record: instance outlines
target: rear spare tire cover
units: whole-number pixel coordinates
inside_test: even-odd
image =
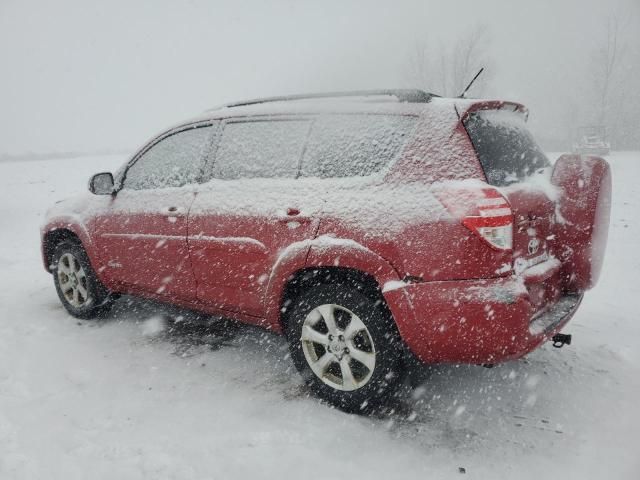
[[[611,172],[609,164],[599,156],[563,155],[557,160],[552,177],[552,183],[561,188],[562,192],[557,211],[556,239],[559,252],[562,261],[568,289],[575,291],[582,291],[592,288],[598,280],[602,267],[608,234],[611,204]]]

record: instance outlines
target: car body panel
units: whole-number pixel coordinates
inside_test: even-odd
[[[447,282],[430,282],[408,285],[400,289],[409,299],[414,316],[403,315],[396,320],[399,330],[409,349],[424,363],[456,363],[493,364],[520,357],[535,349],[543,342],[549,339],[569,321],[578,305],[549,328],[540,331],[532,330],[532,322],[546,311],[536,308],[530,298],[536,295],[536,288],[544,288],[544,281],[526,286],[520,279],[509,278],[466,280]],[[558,303],[559,297],[548,303],[551,308]],[[387,301],[394,301],[386,294]]]
[[[216,110],[190,121],[187,125],[229,118],[273,118],[348,113],[417,115],[416,128],[393,163],[378,173],[364,178],[316,178],[212,180],[182,188],[130,192],[123,188],[112,196],[85,195],[52,208],[43,229],[43,256],[48,270],[47,235],[52,231],[67,229],[80,239],[101,281],[113,291],[140,295],[215,314],[226,315],[281,332],[287,285],[296,275],[310,269],[341,267],[374,278],[408,348],[423,362],[495,363],[524,355],[558,331],[571,318],[581,299],[581,291],[594,285],[598,271],[582,283],[570,283],[572,273],[588,270],[585,258],[564,256],[572,226],[559,218],[579,209],[579,203],[562,204],[565,194],[579,195],[569,184],[571,168],[553,184],[495,188],[511,207],[514,217],[513,248],[499,251],[471,232],[443,201],[443,195],[460,188],[486,189],[486,178],[462,119],[478,110],[506,109],[527,114],[525,107],[514,102],[436,99],[426,104],[383,102],[282,102]],[[599,158],[594,165],[604,195],[610,197],[610,172]],[[604,213],[600,228],[586,229],[572,245],[572,251],[589,240],[594,232],[607,240]],[[606,200],[597,196],[588,204],[597,210]],[[531,326],[549,319],[542,331]],[[120,186],[126,166],[115,177]],[[596,220],[584,217],[585,225]]]
[[[95,211],[87,221],[87,229],[92,232],[93,244],[98,256],[103,260],[104,274],[110,285],[119,284],[121,288],[131,288],[172,298],[177,297],[187,300],[195,300],[195,279],[191,266],[187,244],[187,221],[189,209],[197,193],[190,187],[155,190],[123,190],[110,198],[109,204],[102,209]]]
[[[198,300],[227,310],[240,312],[261,317],[265,316],[265,296],[271,274],[282,250],[293,243],[311,239],[316,235],[322,203],[322,192],[318,182],[271,179],[214,180],[203,185],[193,206],[189,219],[189,246],[194,270],[198,284]]]

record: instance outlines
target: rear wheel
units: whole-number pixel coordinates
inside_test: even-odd
[[[55,287],[62,304],[69,313],[78,318],[88,319],[97,317],[107,312],[112,304],[112,299],[107,289],[98,279],[82,246],[72,242],[66,241],[59,244],[54,251],[53,260],[53,274]]]
[[[401,349],[399,337],[393,321],[381,298],[354,285],[336,284],[326,284],[312,287],[298,296],[293,302],[287,321],[287,333],[292,359],[308,385],[319,397],[346,411],[353,412],[364,412],[383,404],[395,390],[400,378],[401,362]]]

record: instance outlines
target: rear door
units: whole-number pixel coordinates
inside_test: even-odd
[[[304,248],[304,242],[314,237],[318,228],[322,196],[316,183],[297,179],[301,158],[312,121],[310,118],[286,118],[229,120],[225,122],[216,151],[207,167],[207,175],[210,180],[202,185],[189,215],[189,247],[197,284],[198,300],[214,307],[260,317],[264,314],[264,298],[272,270],[287,255],[288,247],[297,244]]]
[[[557,192],[550,182],[551,164],[546,156],[526,127],[524,115],[509,108],[501,110],[480,110],[469,115],[465,121],[465,125],[476,151],[488,183],[498,188],[508,201],[514,216],[513,235],[514,269],[517,273],[546,260],[552,255],[553,235],[552,228],[555,221],[556,199]]]
[[[201,175],[205,156],[210,144],[215,125],[200,125],[173,132],[161,138],[141,153],[124,173],[121,190],[112,198],[109,206],[93,218],[91,229],[94,233],[94,240],[106,265],[104,274],[127,291],[147,293],[190,300],[195,299],[195,279],[191,267],[187,245],[187,215],[196,195],[196,183]]]

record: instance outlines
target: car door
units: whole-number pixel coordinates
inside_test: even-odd
[[[126,291],[192,300],[196,297],[195,279],[191,268],[187,243],[187,218],[189,210],[197,194],[196,184],[201,174],[205,156],[216,125],[194,125],[184,129],[170,132],[154,142],[137,156],[125,171],[121,180],[121,187],[113,197],[107,208],[94,218],[91,230],[95,233],[94,240],[106,268],[105,275],[118,284]]]
[[[202,185],[189,216],[189,244],[192,262],[198,286],[198,300],[214,307],[260,317],[264,314],[264,297],[272,270],[291,245],[314,237],[318,227],[322,196],[313,183],[296,179],[305,143],[312,121],[306,118],[272,118],[268,120],[252,119],[229,120],[225,122],[215,154],[207,168],[210,180]]]

